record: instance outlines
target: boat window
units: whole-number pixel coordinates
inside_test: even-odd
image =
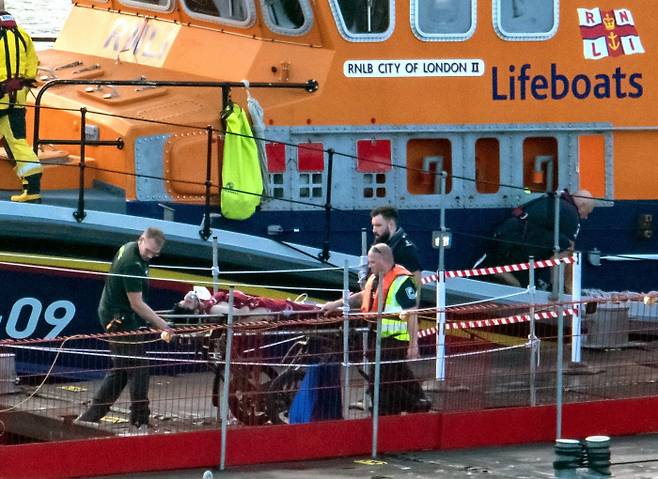
[[[494,24],[496,31],[501,38],[509,40],[544,40],[553,36],[557,29],[559,16],[559,0],[494,0]]]
[[[164,11],[168,11],[172,10],[173,6],[174,0],[121,0],[121,4],[122,3],[129,6],[147,8],[154,10]]]
[[[322,173],[300,173],[298,187],[299,198],[303,199],[316,198],[323,198],[323,177]]]
[[[341,35],[348,40],[357,41],[383,41],[392,33],[394,22],[394,0],[330,0],[330,5]]]
[[[411,24],[413,32],[419,39],[427,41],[457,41],[469,39],[475,30],[477,6],[476,0],[412,0],[411,11]]]
[[[363,198],[371,199],[372,198],[386,198],[386,174],[382,173],[377,174],[367,173],[362,176],[363,184],[362,193],[363,191]]]
[[[255,16],[254,11],[253,0],[183,0],[184,9],[192,16],[214,20],[222,23],[233,24],[237,26],[247,27],[253,24]]]
[[[310,28],[312,24],[312,10],[307,0],[260,0],[263,13],[263,17],[269,29],[274,32],[289,35],[300,35],[306,33]]]
[[[271,195],[273,198],[280,199],[285,197],[284,175],[280,173],[269,174]]]
[[[446,193],[450,193],[452,186],[451,174],[452,170],[452,147],[450,139],[418,139],[410,140],[407,144],[407,188],[409,193],[417,195],[441,194],[441,171],[447,171]]]
[[[558,143],[556,138],[550,137],[529,137],[524,140],[523,147],[523,186],[534,191],[555,191],[558,186]]]
[[[498,192],[500,185],[500,147],[498,139],[494,138],[481,138],[476,141],[475,148],[475,168],[476,190],[479,193],[489,194]]]

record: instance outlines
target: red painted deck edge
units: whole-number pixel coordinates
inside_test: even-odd
[[[0,479],[49,479],[217,466],[220,455],[220,431],[201,432],[5,446],[0,446]],[[552,441],[555,436],[555,406],[538,406],[451,413],[417,414],[382,418],[379,430],[379,452],[386,453],[428,449],[446,449],[517,444]],[[261,427],[232,429],[228,434],[227,461],[228,466],[336,457],[368,455],[371,450],[372,423],[368,420],[318,422],[306,425]],[[565,405],[562,437],[583,438],[592,434],[627,435],[658,431],[658,398],[637,398]]]

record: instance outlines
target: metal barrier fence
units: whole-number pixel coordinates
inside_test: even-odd
[[[348,420],[380,415],[473,410],[557,403],[559,383],[564,403],[656,395],[658,379],[658,307],[653,305],[656,296],[623,295],[587,300],[580,304],[551,304],[520,306],[484,305],[446,309],[445,380],[435,380],[434,310],[420,310],[420,358],[407,359],[407,342],[383,338],[380,360],[376,362],[374,318],[351,314],[345,342],[342,317],[240,318],[230,327],[223,321],[179,326],[174,342],[164,343],[157,333],[119,334],[26,341],[3,341],[0,345],[0,445],[117,435],[170,433],[220,428],[223,398],[226,409],[226,428],[342,419]],[[126,387],[99,424],[74,420],[90,406],[104,376],[111,371],[110,345],[127,342],[144,348],[144,354],[125,354],[129,376],[148,369],[150,373],[150,427],[131,428],[131,386]],[[570,315],[564,317],[564,345],[580,339],[582,361],[573,364],[568,357],[563,360],[564,375],[558,377],[558,315],[581,307],[583,336],[573,338]],[[532,307],[541,318],[534,322],[509,320],[529,314]],[[377,408],[373,408],[375,377],[380,379]]]

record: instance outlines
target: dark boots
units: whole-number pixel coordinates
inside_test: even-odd
[[[42,173],[37,173],[32,175],[28,176],[23,179],[23,190],[21,194],[11,196],[11,201],[29,203],[41,203],[40,184]]]

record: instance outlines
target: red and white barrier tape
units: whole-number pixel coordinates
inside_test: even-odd
[[[472,329],[521,323],[530,321],[530,314],[525,314],[521,315],[516,315],[503,318],[499,318],[471,321],[461,321],[447,322],[445,325],[445,331],[461,329]],[[555,311],[546,311],[544,312],[538,312],[534,314],[535,319],[539,320],[544,319],[556,318],[559,314]],[[434,327],[418,331],[418,337],[425,337],[435,335],[437,331],[437,327]],[[565,314],[572,315],[578,313],[575,308],[564,309]]]
[[[467,270],[463,270],[445,271],[445,278],[464,277],[469,277],[520,271],[527,270],[530,268],[530,263],[524,263],[492,267],[478,268]],[[561,263],[567,264],[571,264],[576,261],[574,256],[560,258],[535,261],[535,268],[543,268],[555,266]],[[432,274],[422,278],[422,284],[427,284],[438,280],[438,274]]]

